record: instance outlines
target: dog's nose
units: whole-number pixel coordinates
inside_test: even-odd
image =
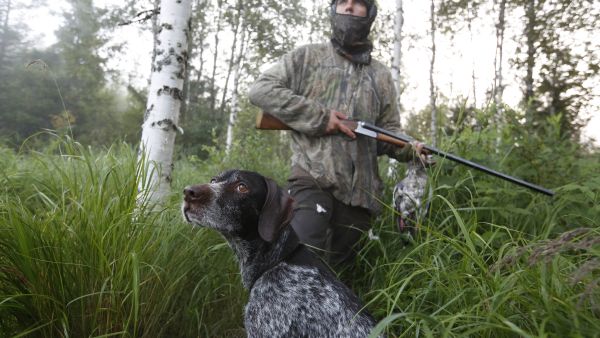
[[[203,201],[209,199],[211,195],[210,188],[206,185],[196,185],[194,186],[189,186],[185,187],[183,192],[184,194],[184,201],[188,202],[192,202],[192,201],[196,202]]]

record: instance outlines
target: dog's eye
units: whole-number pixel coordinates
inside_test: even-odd
[[[236,190],[240,193],[248,193],[249,191],[248,187],[243,183],[241,183],[236,186]]]
[[[212,178],[210,181],[211,184],[213,184],[217,182],[217,179],[216,178]]]

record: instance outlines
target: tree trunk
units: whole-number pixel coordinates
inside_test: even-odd
[[[500,142],[500,134],[499,134],[501,127],[503,112],[503,108],[502,104],[503,100],[503,76],[502,72],[503,54],[503,48],[505,24],[505,18],[506,0],[501,0],[498,17],[498,22],[496,25],[496,53],[494,61],[495,75],[493,93],[494,104],[496,109],[495,114],[496,127],[498,134],[496,145],[499,146]]]
[[[204,84],[204,82],[202,82],[203,68],[204,46],[204,40],[202,39],[200,40],[199,49],[199,54],[198,58],[200,61],[200,65],[196,73],[196,80],[197,86],[196,91],[194,95],[197,98],[204,93],[205,89]]]
[[[216,107],[216,91],[217,91],[215,83],[216,79],[216,72],[218,61],[217,63],[218,57],[219,39],[219,35],[221,28],[221,24],[222,14],[221,9],[222,5],[222,1],[218,1],[218,12],[217,23],[214,40],[214,44],[215,51],[213,57],[213,67],[211,79],[211,111],[214,115]]]
[[[470,36],[470,45],[473,51],[477,48],[473,44],[473,37],[472,22],[475,17],[473,7],[471,3],[472,2],[468,2],[467,15],[468,28]],[[472,80],[472,84],[473,104],[476,109],[477,105],[477,98],[476,83],[475,60],[475,54],[471,52],[472,56],[472,75],[471,73]]]
[[[180,129],[178,124],[186,64],[188,59],[187,50],[191,11],[191,0],[161,0],[161,12],[158,19],[159,29],[157,41],[156,60],[153,64],[146,112],[143,125],[140,154],[148,164],[146,174],[149,184],[140,188],[147,188],[148,197],[151,205],[156,206],[162,204],[170,191],[171,176],[173,165],[172,161],[176,132]]]
[[[402,119],[401,97],[402,83],[401,74],[402,52],[402,32],[404,20],[403,13],[403,0],[396,0],[394,33],[394,48],[392,56],[392,62],[391,71],[392,77],[396,90],[396,105],[398,110],[399,120],[401,123]],[[394,175],[394,170],[396,166],[396,160],[390,158],[389,161],[388,176],[391,177]]]
[[[236,63],[236,51],[238,43],[238,37],[240,29],[240,23],[242,19],[241,8],[242,5],[238,1],[237,12],[238,10],[237,18],[233,32],[233,38],[231,55],[229,61],[227,73],[225,80],[221,101],[220,108],[219,110],[221,115],[223,115],[225,111],[225,106],[228,89],[229,83],[230,78]]]
[[[183,99],[181,105],[181,114],[180,119],[181,125],[185,125],[186,120],[188,116],[188,111],[190,104],[192,95],[191,91],[191,87],[190,74],[192,67],[186,64],[185,72],[183,88],[183,93],[182,91]],[[188,58],[191,58],[194,50],[196,47],[194,44],[194,34],[197,24],[192,18],[188,35],[188,41],[187,54]],[[200,0],[196,0],[192,5],[191,9],[192,13],[193,13],[199,9],[202,3]]]
[[[527,50],[526,72],[525,85],[525,91],[524,102],[526,106],[526,119],[528,124],[533,123],[533,106],[532,102],[534,94],[533,87],[533,69],[535,65],[535,24],[536,26],[535,0],[530,0],[527,2],[526,15],[527,21],[526,28]]]
[[[203,63],[205,43],[204,42],[205,36],[202,30],[206,28],[204,25],[199,31],[199,39],[198,43],[199,53],[198,57],[199,61],[199,67],[196,72],[196,85],[197,83],[196,90],[192,97],[199,98],[205,91],[204,82],[202,82],[202,77],[204,69],[204,61]],[[197,0],[197,8],[200,8],[201,4],[204,6],[208,0]],[[205,21],[202,21],[203,25],[205,24]]]
[[[241,68],[244,60],[245,49],[246,45],[246,27],[242,23],[241,28],[241,36],[240,38],[241,44],[237,58],[234,68],[233,77],[233,86],[231,102],[231,109],[227,131],[226,146],[226,153],[229,154],[233,141],[233,131],[239,110],[239,96],[238,92],[240,75]]]
[[[496,37],[497,41],[496,48],[496,53],[494,61],[495,69],[495,83],[493,93],[494,100],[497,111],[502,101],[503,89],[503,76],[502,72],[503,54],[504,31],[505,29],[505,16],[506,0],[501,0],[500,5],[499,11],[498,22],[496,26]]]
[[[396,14],[395,18],[394,39],[394,50],[392,60],[392,65],[391,69],[393,81],[395,85],[397,94],[397,100],[396,100],[399,116],[401,109],[401,88],[402,90],[401,79],[402,47],[402,32],[404,20],[403,13],[403,0],[396,0]],[[401,121],[401,115],[400,118]]]
[[[10,15],[11,10],[12,0],[7,0],[6,9],[6,13],[5,11],[3,21],[2,28],[2,38],[0,41],[0,65],[4,64],[3,63],[6,51],[9,25],[9,21]]]
[[[430,66],[430,95],[431,117],[431,142],[434,147],[437,145],[437,120],[436,97],[436,92],[434,80],[434,70],[436,54],[436,50],[435,35],[436,31],[435,20],[435,5],[434,0],[431,0],[431,41],[432,43],[431,48],[432,54]]]

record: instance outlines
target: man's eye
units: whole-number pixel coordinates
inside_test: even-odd
[[[247,186],[243,183],[241,183],[236,186],[236,190],[240,193],[247,193],[249,190]]]

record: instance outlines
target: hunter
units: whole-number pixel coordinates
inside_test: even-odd
[[[292,157],[288,189],[298,205],[291,224],[301,239],[334,266],[347,261],[355,255],[362,232],[369,229],[372,218],[380,212],[381,204],[378,200],[382,190],[382,182],[378,174],[377,156],[386,155],[400,161],[408,161],[421,152],[422,144],[416,142],[402,149],[365,137],[358,137],[340,121],[348,118],[366,121],[393,132],[400,132],[399,113],[396,101],[396,92],[389,69],[371,57],[373,45],[368,37],[377,13],[377,7],[374,0],[332,0],[330,6],[331,42],[302,46],[283,56],[280,61],[260,75],[250,89],[249,98],[253,104],[278,118],[292,129],[291,139]]]

